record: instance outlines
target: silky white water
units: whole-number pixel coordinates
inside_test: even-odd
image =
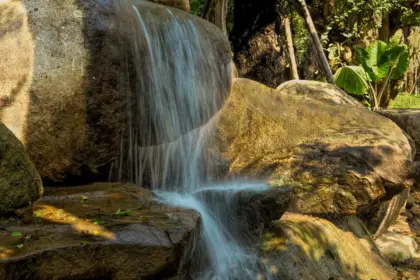
[[[170,192],[155,191],[162,202],[175,206],[193,209],[201,214],[203,228],[202,243],[195,253],[195,257],[199,259],[192,264],[196,270],[192,276],[195,279],[215,279],[238,280],[271,279],[268,267],[259,260],[258,256],[247,248],[246,239],[239,238],[238,231],[242,230],[240,221],[236,215],[239,206],[235,199],[241,191],[254,192],[260,192],[267,189],[266,185],[258,183],[245,183],[233,182],[229,184],[210,187],[205,187],[201,190],[185,194]]]
[[[271,279],[268,270],[258,257],[248,246],[247,240],[241,232],[241,226],[236,215],[239,206],[237,202],[238,193],[245,191],[263,191],[268,187],[259,183],[241,183],[233,181],[229,183],[219,183],[212,171],[215,163],[207,160],[206,147],[211,141],[210,135],[217,122],[215,115],[222,105],[227,94],[226,89],[230,88],[230,59],[221,59],[218,47],[214,45],[208,27],[203,34],[203,28],[196,28],[197,20],[186,14],[155,6],[143,1],[115,1],[115,7],[119,14],[123,31],[129,35],[130,39],[125,47],[127,51],[126,73],[123,78],[129,89],[126,93],[127,128],[121,144],[121,157],[117,166],[117,179],[121,181],[129,181],[140,185],[149,184],[161,201],[174,206],[194,209],[201,214],[203,226],[200,246],[194,251],[194,262],[189,277],[193,279],[214,280],[234,280]]]

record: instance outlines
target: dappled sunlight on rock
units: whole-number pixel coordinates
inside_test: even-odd
[[[5,259],[13,255],[14,251],[14,250],[9,249],[2,246],[0,246],[0,260]]]
[[[152,192],[138,186],[107,183],[99,183],[86,186],[55,188],[46,188],[45,195],[31,206],[21,210],[19,216],[3,217],[0,221],[0,279],[112,279],[137,279],[165,279],[180,272],[179,264],[183,260],[190,262],[189,251],[194,245],[198,236],[200,225],[200,215],[194,211],[170,207],[157,202]],[[169,218],[170,214],[178,216],[176,222]]]
[[[327,220],[310,216],[291,213],[287,213],[278,221],[274,222],[274,229],[265,234],[261,245],[266,264],[276,272],[277,279],[335,279],[339,277],[346,279],[393,279],[393,271],[389,264],[380,255],[370,235],[358,218],[350,216],[341,218],[335,224]]]
[[[263,242],[263,249],[266,251],[271,251],[273,250],[278,251],[282,251],[286,249],[286,240],[282,238],[275,237],[272,233],[268,233],[264,235]]]
[[[34,210],[34,216],[38,217],[53,223],[65,224],[69,224],[76,231],[83,234],[88,234],[101,237],[108,240],[115,240],[116,238],[114,233],[99,225],[94,224],[94,221],[82,219],[62,209],[59,209],[53,206],[41,203],[37,204]]]
[[[0,45],[2,56],[2,60],[0,66],[0,119],[24,144],[26,141],[24,133],[27,125],[27,117],[30,99],[30,89],[32,82],[34,63],[34,47],[33,37],[28,22],[27,9],[24,4],[17,1],[11,2],[4,0],[0,0],[0,30],[5,31],[0,33]]]

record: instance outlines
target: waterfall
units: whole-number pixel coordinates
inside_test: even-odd
[[[237,215],[239,206],[237,200],[239,191],[258,192],[266,190],[268,186],[259,183],[232,182],[228,184],[202,188],[201,190],[190,193],[184,194],[169,192],[156,192],[162,201],[170,205],[192,209],[196,210],[201,214],[203,227],[202,246],[196,250],[196,260],[192,265],[196,271],[191,275],[193,279],[214,280],[247,280],[270,279],[269,270],[264,263],[260,261],[257,255],[247,249],[247,239],[239,238],[241,230],[244,230]]]
[[[236,215],[238,204],[234,201],[240,191],[264,191],[266,185],[258,183],[243,183],[235,182],[214,184],[218,177],[213,177],[212,164],[205,155],[206,146],[211,140],[210,134],[217,119],[216,114],[223,104],[229,92],[231,70],[230,59],[220,59],[220,44],[216,46],[211,37],[212,29],[197,28],[196,23],[197,19],[185,13],[141,1],[129,1],[115,0],[120,31],[127,39],[121,39],[121,47],[126,50],[125,71],[121,78],[126,85],[126,99],[127,125],[121,146],[121,157],[115,171],[118,180],[132,182],[140,185],[149,184],[154,190],[160,200],[171,205],[194,209],[201,214],[203,227],[200,247],[195,252],[194,263],[190,278],[207,280],[214,279],[228,280],[269,279],[268,269],[248,247],[245,241],[238,233],[240,226]]]
[[[205,129],[201,128],[220,109],[229,93],[231,69],[230,58],[221,58],[219,47],[211,41],[212,30],[206,30],[204,35],[197,29],[193,17],[185,13],[177,12],[154,5],[144,1],[117,1],[120,30],[128,39],[123,40],[121,48],[126,50],[126,73],[121,84],[126,84],[127,110],[127,129],[122,146],[122,155],[117,172],[119,180],[127,180],[142,185],[146,181],[154,188],[170,190],[193,189],[199,185],[195,178],[205,178],[204,169],[198,170],[198,161],[204,159],[200,156],[205,140]]]

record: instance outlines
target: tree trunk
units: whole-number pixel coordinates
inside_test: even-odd
[[[204,5],[203,13],[202,17],[206,19],[211,22],[217,26],[227,35],[226,19],[228,10],[228,1],[230,0],[206,0],[205,7]]]
[[[289,58],[291,69],[292,79],[297,80],[299,80],[298,68],[297,67],[296,59],[293,42],[292,32],[291,28],[290,19],[288,15],[287,14],[284,18],[284,25],[288,49]]]
[[[277,10],[277,0],[254,0],[240,1],[238,0],[234,2],[234,27],[230,34],[230,38],[233,46],[234,54],[234,60],[240,77],[249,78],[274,88],[283,82],[289,80],[289,74],[287,70],[287,59],[285,59],[285,49],[280,34],[280,25],[281,21],[280,16]]]
[[[390,28],[389,13],[384,13],[383,17],[382,18],[382,25],[380,29],[379,30],[379,39],[385,42],[388,42],[390,34]]]
[[[309,32],[311,36],[315,46],[316,51],[322,66],[328,82],[332,84],[335,84],[334,78],[329,64],[327,58],[325,54],[320,40],[314,24],[308,8],[306,4],[305,0],[298,0],[299,4],[300,4],[303,16]]]

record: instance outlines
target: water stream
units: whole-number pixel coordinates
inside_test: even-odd
[[[241,230],[245,230],[240,224],[241,220],[236,215],[240,206],[237,202],[238,194],[243,191],[252,192],[259,192],[268,189],[266,185],[258,183],[252,183],[232,182],[228,184],[202,188],[201,190],[185,194],[170,192],[155,191],[162,201],[170,205],[187,208],[195,210],[201,214],[203,227],[203,235],[201,240],[202,244],[196,249],[195,256],[196,260],[193,264],[195,270],[192,276],[193,279],[213,280],[245,280],[270,279],[269,270],[260,260],[257,255],[248,248],[247,239],[241,235]]]
[[[203,227],[200,246],[194,253],[194,268],[190,275],[191,279],[214,280],[233,280],[270,279],[267,268],[252,251],[243,237],[241,226],[236,215],[239,206],[237,202],[238,193],[245,191],[263,191],[267,188],[264,184],[238,182],[220,183],[212,175],[212,163],[207,160],[204,152],[207,144],[211,141],[209,134],[218,118],[212,118],[224,102],[225,95],[220,92],[226,90],[230,75],[230,61],[221,61],[217,46],[196,25],[195,19],[189,15],[162,8],[158,11],[146,1],[116,1],[116,7],[125,26],[132,39],[127,46],[127,72],[125,78],[131,89],[127,94],[128,130],[121,147],[122,154],[118,169],[118,179],[133,182],[140,185],[150,184],[161,201],[171,205],[193,209],[201,214]]]

